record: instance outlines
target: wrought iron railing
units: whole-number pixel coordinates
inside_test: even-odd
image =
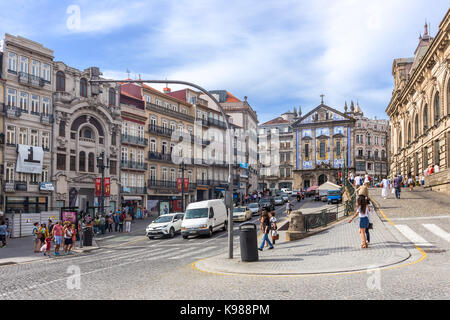
[[[342,211],[343,208],[342,205],[335,205],[337,206],[328,209],[324,209],[319,212],[306,214],[303,215],[304,221],[305,231],[307,231],[321,227],[326,227],[330,223],[336,221],[345,215],[345,211]]]

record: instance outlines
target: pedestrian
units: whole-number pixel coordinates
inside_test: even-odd
[[[100,216],[99,221],[101,233],[102,235],[105,234],[105,228],[106,220],[104,216]]]
[[[131,232],[131,227],[132,217],[129,213],[127,217],[126,216],[125,222],[126,232],[129,232],[127,233]]]
[[[57,256],[61,255],[60,254],[59,251],[60,247],[63,242],[63,228],[61,224],[61,221],[58,221],[56,225],[53,227],[52,234],[54,239],[55,245],[54,255]]]
[[[10,223],[9,218],[5,218],[5,224],[7,228],[6,236],[5,241],[6,239],[6,245],[8,244],[8,240],[12,235],[12,225],[10,225]]]
[[[440,170],[439,166],[437,163],[435,164],[433,170],[434,168],[434,173],[438,173]]]
[[[34,225],[32,232],[33,236],[33,241],[34,253],[39,253],[40,251],[41,243],[40,238],[42,234],[39,231],[39,224],[40,223],[36,222],[32,225]]]
[[[399,174],[396,178],[395,178],[393,182],[395,190],[395,193],[396,199],[400,199],[401,190],[401,186],[402,186],[403,179],[400,173]]]
[[[356,188],[357,195],[362,195],[366,197],[370,196],[369,195],[369,191],[368,189],[369,185],[369,182],[364,182],[364,184],[362,186],[357,189]]]
[[[8,229],[5,221],[3,219],[0,224],[0,234],[1,248],[5,248],[7,243],[6,240],[8,233]]]
[[[408,179],[408,184],[410,191],[413,191],[414,183],[414,181],[411,175],[410,175]]]
[[[107,221],[107,227],[110,234],[112,232],[112,228],[113,222],[112,216],[108,216]]]
[[[94,233],[96,236],[99,232],[100,228],[100,219],[98,215],[97,215],[94,221]]]
[[[46,239],[45,238],[46,246],[45,244],[46,248],[45,246],[44,256],[48,256],[50,259],[51,254],[50,253],[51,247],[52,235],[49,233]]]
[[[390,183],[388,179],[386,178],[384,178],[381,183],[382,188],[382,192],[381,196],[386,200],[388,196],[388,190],[390,187]]]
[[[48,222],[48,232],[51,236],[52,232],[54,225],[52,224],[52,220],[49,219]]]
[[[269,233],[271,228],[270,223],[269,217],[268,216],[267,211],[263,211],[260,225],[263,236],[262,241],[259,248],[257,248],[261,251],[263,251],[264,244],[267,242],[269,245],[269,249],[273,249],[274,248],[272,243],[270,242],[269,237]]]
[[[42,223],[39,231],[41,234],[40,240],[41,242],[40,246],[42,247],[45,243],[45,240],[48,235],[48,230],[45,223]]]
[[[113,216],[114,224],[114,229],[116,233],[118,231],[119,223],[119,216],[116,212]]]
[[[69,248],[69,251],[70,253],[73,248],[76,249],[76,239],[77,229],[76,231],[75,226],[76,225],[72,224],[72,233],[73,231],[72,238],[72,243]]]
[[[279,237],[277,230],[277,220],[275,216],[275,211],[271,211],[270,214],[271,235],[272,237],[272,244],[276,244],[275,243],[277,239],[278,241]]]
[[[425,183],[425,179],[424,175],[421,175],[420,182],[421,180],[421,184],[423,187]]]
[[[64,251],[66,255],[71,254],[69,250],[69,247],[71,247],[72,241],[72,237],[73,233],[71,229],[71,224],[69,223],[65,225],[64,232]]]
[[[369,210],[366,199],[363,195],[358,197],[357,205],[357,209],[354,215],[349,219],[349,223],[350,223],[354,220],[356,216],[359,216],[360,220],[359,230],[360,236],[362,241],[361,248],[368,248],[368,245],[366,235],[366,231],[369,227]]]
[[[119,232],[123,232],[123,226],[125,222],[125,219],[124,214],[121,214],[119,217]]]
[[[290,201],[289,199],[286,205],[286,214],[289,216],[292,211],[292,205]]]

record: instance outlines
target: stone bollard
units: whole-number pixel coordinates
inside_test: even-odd
[[[291,241],[298,240],[304,238],[306,234],[304,224],[304,218],[302,212],[299,210],[295,210],[297,211],[292,211],[290,215],[289,216],[289,227],[287,232],[286,233],[286,241]]]

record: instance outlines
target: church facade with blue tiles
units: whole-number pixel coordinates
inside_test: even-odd
[[[294,188],[308,188],[314,186],[319,186],[328,181],[338,184],[342,183],[340,173],[345,166],[354,172],[354,141],[353,132],[355,124],[355,119],[349,115],[341,112],[324,104],[322,103],[304,116],[299,115],[299,120],[294,123],[293,127],[295,139],[296,161],[294,173]]]

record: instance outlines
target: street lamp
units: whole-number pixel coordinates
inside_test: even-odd
[[[101,156],[97,156],[97,167],[101,172],[102,176],[101,181],[101,194],[99,203],[100,205],[100,214],[104,216],[105,212],[104,211],[104,173],[105,169],[110,167],[110,160],[108,157],[107,161],[107,165],[105,165],[105,154],[103,150],[100,155]]]

